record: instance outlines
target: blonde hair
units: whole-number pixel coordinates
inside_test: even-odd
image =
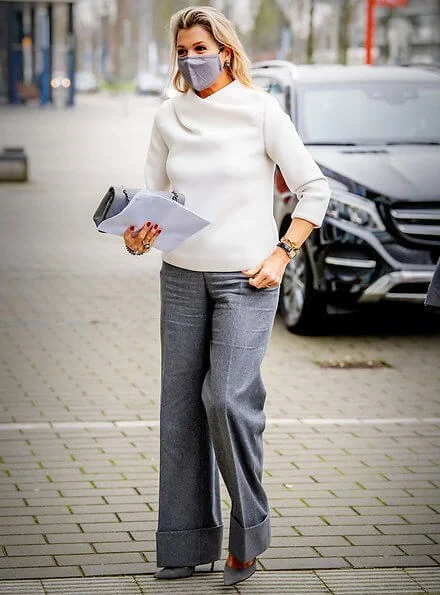
[[[209,6],[189,6],[173,14],[170,20],[170,46],[171,50],[170,69],[170,75],[173,87],[184,94],[188,91],[189,86],[177,68],[177,52],[176,48],[178,31],[182,29],[188,29],[196,25],[203,27],[215,40],[219,46],[223,46],[231,50],[230,65],[228,69],[232,77],[239,80],[242,84],[248,87],[254,87],[250,73],[251,62],[244,49],[233,24],[225,16],[221,11]]]

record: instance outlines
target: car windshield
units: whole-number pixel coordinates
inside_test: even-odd
[[[306,86],[298,86],[298,117],[296,123],[305,144],[373,144],[440,143],[440,84],[400,83],[360,83],[354,84],[317,84]]]

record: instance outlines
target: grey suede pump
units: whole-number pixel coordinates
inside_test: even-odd
[[[224,573],[224,585],[229,586],[234,585],[243,581],[250,577],[256,570],[256,557],[253,562],[250,566],[243,568],[230,567],[225,562]]]
[[[165,567],[160,570],[154,574],[154,577],[160,579],[170,579],[185,578],[190,576],[194,573],[195,567],[193,566],[185,566],[181,567]]]
[[[155,578],[162,579],[170,579],[185,578],[189,577],[193,574],[195,570],[195,566],[185,566],[181,567],[165,567],[160,570],[153,575]],[[211,564],[211,573],[214,569],[215,560]]]

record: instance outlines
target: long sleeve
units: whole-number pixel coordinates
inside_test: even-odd
[[[167,175],[166,168],[166,162],[168,154],[168,148],[160,132],[158,124],[158,117],[157,112],[154,118],[144,171],[145,184],[147,189],[155,190],[168,191],[170,187],[170,181]]]
[[[266,151],[269,156],[279,167],[290,190],[297,195],[298,202],[290,217],[298,217],[310,221],[316,228],[321,226],[327,209],[331,193],[328,181],[303,143],[290,117],[284,112],[276,99],[270,96],[266,96],[263,132]]]

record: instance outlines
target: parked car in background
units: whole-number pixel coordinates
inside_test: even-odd
[[[412,66],[380,66],[296,65],[283,61],[254,63],[253,74],[254,82],[276,98],[294,122],[303,141],[328,179],[332,189],[332,195],[323,225],[308,238],[299,254],[288,264],[281,284],[279,309],[288,330],[299,333],[318,332],[327,314],[358,311],[369,304],[390,303],[423,303],[429,283],[440,255],[440,70],[434,67]],[[274,215],[281,237],[289,226],[297,198],[288,188],[278,167],[275,172]]]
[[[87,93],[98,92],[98,83],[96,77],[92,72],[86,71],[79,71],[75,73],[75,88],[77,92]]]
[[[164,81],[163,77],[156,75],[146,71],[141,71],[136,74],[135,80],[135,89],[136,93],[140,94],[160,96],[162,93],[164,85]]]

